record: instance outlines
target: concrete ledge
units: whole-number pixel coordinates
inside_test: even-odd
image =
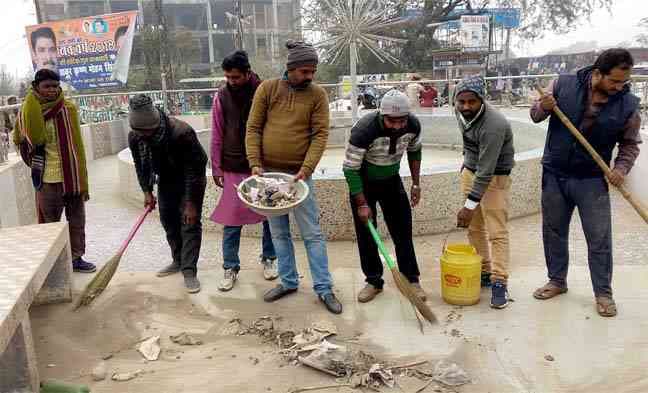
[[[420,205],[413,210],[413,235],[433,234],[450,231],[456,227],[456,213],[465,201],[460,191],[459,176],[460,165],[450,165],[444,167],[428,168],[422,172],[421,183],[423,197]],[[329,240],[344,240],[353,239],[355,235],[348,198],[348,189],[344,178],[330,173],[324,176],[315,173],[315,190],[321,211],[320,220],[322,230]],[[512,173],[512,184],[510,217],[514,218],[536,213],[540,210],[541,165],[540,160],[542,149],[537,149],[516,155],[517,164]],[[139,186],[129,150],[125,150],[119,153],[119,163],[120,189],[122,198],[135,206],[142,207],[143,196]],[[221,231],[223,227],[212,222],[208,219],[220,198],[220,189],[216,187],[211,179],[211,171],[208,170],[207,190],[202,214],[205,231]],[[245,236],[261,236],[261,225],[243,227]],[[405,176],[405,187],[409,190],[410,178]],[[380,219],[378,224],[382,231],[387,230]],[[298,237],[298,232],[293,222],[293,234]]]
[[[0,229],[0,298],[0,392],[7,392],[19,389],[29,389],[37,393],[39,380],[29,321],[29,309],[32,304],[46,304],[51,302],[72,301],[71,274],[71,258],[67,223],[53,223],[4,229]]]
[[[126,118],[105,122],[86,124],[81,126],[81,130],[86,154],[86,158],[88,162],[107,156],[116,154],[128,146],[128,141],[127,136],[129,131],[128,120]]]
[[[9,161],[4,164],[0,164],[0,202],[0,228],[4,228],[35,224],[37,221],[35,198],[35,194],[31,178],[31,170],[22,161],[16,153],[9,155]]]

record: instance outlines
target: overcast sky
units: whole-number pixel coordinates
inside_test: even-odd
[[[520,47],[513,49],[520,56],[537,56],[562,47],[581,41],[598,41],[600,46],[610,46],[625,41],[631,41],[641,30],[637,25],[640,19],[648,16],[648,0],[617,0],[611,14],[603,9],[597,10],[592,16],[591,21],[582,21],[574,31],[565,35],[548,34],[544,38],[533,43],[525,43]],[[4,64],[9,72],[23,76],[28,72],[31,66],[24,27],[36,23],[32,0],[2,0],[4,6],[0,18],[0,64]],[[6,6],[9,1],[13,4],[10,8]]]

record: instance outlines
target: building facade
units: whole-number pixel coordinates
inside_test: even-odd
[[[189,32],[193,44],[201,49],[185,62],[195,71],[207,71],[214,65],[220,63],[225,56],[233,51],[236,31],[236,21],[230,17],[238,14],[237,5],[241,7],[241,14],[244,18],[243,27],[243,46],[250,56],[273,62],[278,60],[283,44],[287,38],[301,36],[300,0],[161,0],[162,6],[168,25],[171,29]],[[38,19],[41,23],[50,21],[83,17],[134,10],[139,10],[139,26],[155,25],[157,21],[153,0],[34,0]],[[137,65],[138,60],[136,52],[132,60]]]

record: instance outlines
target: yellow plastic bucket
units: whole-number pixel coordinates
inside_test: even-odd
[[[482,258],[476,252],[475,248],[468,244],[455,244],[447,244],[441,257],[441,280],[442,296],[445,302],[455,305],[473,305],[478,303],[480,299],[481,283],[481,262]]]

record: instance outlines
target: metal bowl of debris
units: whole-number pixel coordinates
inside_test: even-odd
[[[305,201],[309,194],[310,190],[307,184],[302,180],[295,182],[293,175],[277,172],[268,172],[260,176],[251,176],[241,182],[237,188],[237,193],[240,200],[252,210],[261,215],[269,217],[280,216],[285,215]]]

